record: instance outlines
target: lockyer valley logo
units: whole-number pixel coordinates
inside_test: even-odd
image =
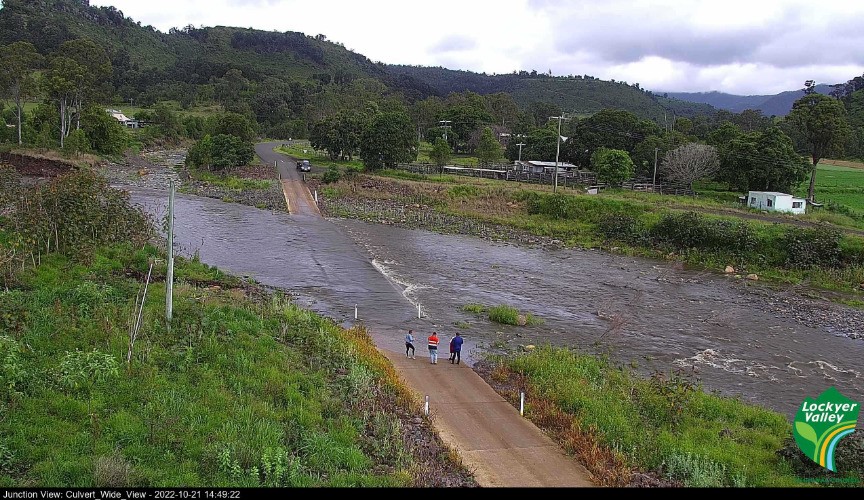
[[[823,467],[835,472],[834,455],[837,443],[845,436],[855,431],[861,404],[843,396],[836,388],[832,387],[825,391],[815,399],[806,398],[799,409],[795,417],[793,431],[794,439],[804,454]]]

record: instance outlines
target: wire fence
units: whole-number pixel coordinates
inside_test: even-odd
[[[554,185],[556,181],[554,173],[528,171],[516,169],[511,165],[493,165],[487,168],[456,167],[452,166],[439,167],[432,164],[398,164],[395,169],[412,173],[426,175],[434,175],[445,174],[494,179],[531,184]],[[622,183],[620,187],[627,190],[674,195],[687,195],[692,196],[696,193],[686,184],[666,182],[655,182],[651,179],[635,178]],[[596,173],[582,170],[574,170],[560,173],[557,180],[558,186],[564,189],[571,188],[582,188],[599,191],[608,188],[607,184],[598,182]]]

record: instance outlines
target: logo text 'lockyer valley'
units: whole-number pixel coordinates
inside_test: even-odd
[[[793,433],[796,442],[804,453],[815,462],[831,471],[835,471],[834,454],[838,442],[845,436],[854,432],[860,410],[860,404],[844,396],[832,386],[815,399],[808,398],[804,400],[795,417]]]

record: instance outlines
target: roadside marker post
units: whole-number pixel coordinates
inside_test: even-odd
[[[173,313],[173,286],[174,264],[173,234],[174,230],[174,204],[175,190],[174,181],[170,179],[169,186],[167,237],[167,258],[166,283],[166,319],[170,329]]]
[[[354,319],[357,320],[358,318],[358,309],[357,304],[355,304],[354,313]]]
[[[524,416],[524,399],[525,395],[524,391],[520,391],[520,416]]]
[[[419,303],[418,304],[418,319],[422,319],[421,307]]]
[[[316,189],[314,192],[314,200],[317,206],[318,202],[318,194]]]
[[[427,395],[426,394],[425,399],[424,412],[425,416],[428,416],[429,414],[429,396]]]

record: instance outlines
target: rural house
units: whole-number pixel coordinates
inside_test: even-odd
[[[806,200],[800,198],[796,198],[789,194],[777,192],[761,191],[749,191],[747,201],[747,206],[755,209],[769,211],[783,212],[795,214],[804,214],[806,207]]]
[[[106,109],[107,114],[108,113],[119,122],[126,127],[131,128],[138,128],[140,125],[138,120],[128,118],[122,111],[118,110],[110,109]]]
[[[532,173],[544,173],[553,174],[555,170],[555,162],[539,161],[525,161],[521,162],[521,171]],[[558,162],[558,168],[559,174],[564,174],[562,173],[578,170],[576,166],[570,163],[564,162]]]

